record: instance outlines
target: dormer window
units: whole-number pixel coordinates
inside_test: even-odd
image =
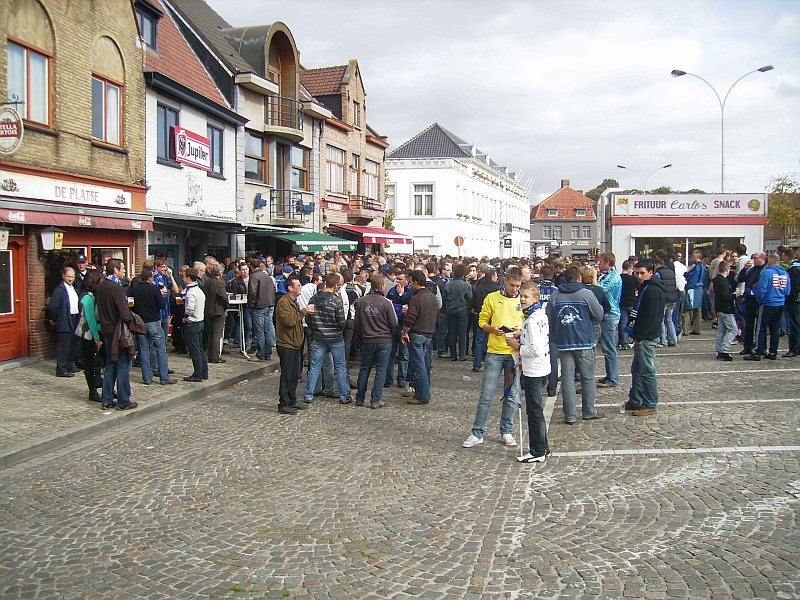
[[[558,216],[558,209],[556,208],[548,208],[547,211],[547,216],[549,217],[553,217]]]
[[[585,217],[586,215],[586,209],[584,208],[576,208],[575,211],[576,216],[579,217]]]
[[[134,4],[142,42],[150,49],[156,51],[157,35],[157,24],[163,13],[149,3],[138,0]]]

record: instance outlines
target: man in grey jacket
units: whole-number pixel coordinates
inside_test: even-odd
[[[255,259],[250,262],[251,271],[248,289],[248,305],[251,310],[253,337],[256,348],[255,356],[249,357],[251,362],[272,360],[272,349],[275,344],[275,332],[272,318],[275,305],[275,285],[272,279],[262,267],[262,263]]]

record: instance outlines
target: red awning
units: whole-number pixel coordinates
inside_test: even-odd
[[[346,231],[361,235],[364,243],[369,244],[396,244],[400,245],[413,244],[412,238],[403,234],[385,229],[342,224],[331,224],[331,226]]]
[[[54,213],[0,208],[0,222],[20,223],[69,227],[103,229],[117,229],[137,231],[153,230],[153,224],[152,220],[116,217],[103,217],[74,214]]]

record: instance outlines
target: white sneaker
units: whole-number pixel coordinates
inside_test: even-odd
[[[472,434],[463,442],[462,447],[466,448],[470,448],[483,443],[483,438],[479,438]]]
[[[550,456],[551,452],[548,451],[546,454],[538,456],[534,456],[530,453],[527,453],[526,455],[516,458],[517,461],[523,463],[537,463],[544,462]]]
[[[517,443],[513,437],[512,434],[502,434],[502,439],[506,446],[510,447],[514,447],[517,446]]]

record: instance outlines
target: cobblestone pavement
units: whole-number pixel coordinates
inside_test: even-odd
[[[481,377],[463,363],[435,362],[433,403],[425,408],[407,405],[397,388],[386,389],[387,408],[372,410],[322,399],[295,417],[276,414],[276,375],[150,417],[0,472],[0,597],[5,598],[615,598],[800,598],[800,419],[797,415],[800,361],[722,363],[714,360],[709,332],[658,354],[661,403],[658,415],[640,418],[617,412],[631,379],[623,376],[621,388],[597,391],[607,418],[568,426],[560,422],[560,405],[551,406],[550,444],[555,453],[545,464],[521,465],[513,461],[519,449],[502,446],[498,435],[499,405],[493,405],[485,444],[468,450],[460,447],[471,429]],[[628,371],[631,353],[622,353],[621,373]]]

